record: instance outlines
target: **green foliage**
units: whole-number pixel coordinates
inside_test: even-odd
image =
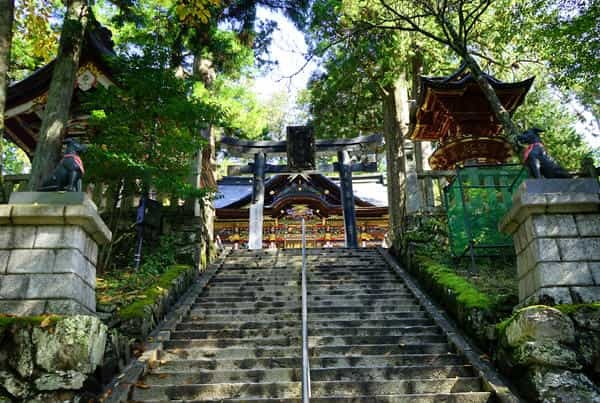
[[[144,255],[143,262],[139,270],[140,274],[161,275],[168,268],[176,263],[176,239],[172,236],[166,235],[161,237],[158,247],[152,249],[151,253]]]
[[[51,17],[56,7],[52,0],[23,0],[15,2],[15,8],[14,23],[9,74],[10,80],[18,80],[22,79],[38,68],[49,62],[56,54],[58,47],[58,28],[51,25]]]
[[[0,160],[2,163],[2,174],[7,175],[24,173],[30,167],[30,163],[26,154],[13,143],[6,139],[2,138],[0,141],[0,149],[2,153]]]
[[[195,99],[212,105],[223,113],[223,117],[218,124],[227,134],[248,139],[255,139],[263,136],[266,131],[268,117],[266,108],[260,105],[255,95],[247,89],[251,86],[248,80],[234,81],[220,76],[213,85],[213,89],[209,90],[200,82],[195,82],[193,93]]]
[[[193,81],[176,78],[173,72],[157,62],[156,55],[133,56],[125,59],[119,75],[119,85],[106,88],[100,87],[89,96],[83,107],[91,113],[90,125],[93,131],[92,146],[86,156],[87,177],[89,181],[97,183],[122,180],[139,186],[138,191],[153,189],[176,196],[188,196],[196,192],[188,183],[189,165],[195,151],[201,147],[203,140],[199,135],[201,128],[223,121],[224,113],[214,104],[201,101],[190,96],[194,85]]]
[[[598,102],[598,94],[600,71],[598,60],[600,56],[600,5],[599,1],[559,0],[528,0],[522,8],[529,9],[536,15],[538,23],[528,33],[526,39],[529,45],[535,48],[543,59],[548,61],[551,75],[551,81],[565,92],[573,94],[581,103],[594,113],[596,121],[600,118],[600,109]]]

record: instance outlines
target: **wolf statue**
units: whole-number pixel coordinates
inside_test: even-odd
[[[537,128],[531,128],[516,137],[519,143],[526,145],[523,161],[528,168],[532,176],[536,178],[571,178],[570,174],[548,155],[541,141],[540,134],[544,130]]]
[[[65,154],[60,162],[53,172],[51,176],[46,179],[38,190],[41,191],[58,191],[81,192],[82,184],[81,180],[84,174],[84,166],[79,154],[85,153],[87,146],[81,144],[71,138],[67,138],[63,142],[66,146]]]

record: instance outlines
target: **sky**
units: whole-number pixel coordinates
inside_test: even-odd
[[[295,100],[300,90],[305,88],[311,73],[316,69],[316,64],[312,61],[302,68],[306,63],[307,46],[302,33],[297,30],[293,23],[280,13],[276,13],[259,6],[257,13],[259,18],[277,21],[278,27],[272,37],[272,42],[269,50],[272,59],[279,63],[266,74],[257,78],[254,88],[260,100],[265,101],[271,98],[273,94],[281,91],[288,93],[291,100]]]

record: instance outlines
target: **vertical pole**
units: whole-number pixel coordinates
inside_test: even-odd
[[[255,155],[253,180],[252,201],[250,211],[249,234],[249,249],[262,249],[263,231],[263,218],[264,196],[265,188],[264,184],[265,180],[265,167],[266,157],[265,153],[260,152]]]
[[[340,180],[341,194],[345,231],[345,246],[348,248],[358,248],[358,243],[356,225],[354,196],[352,186],[352,174],[350,157],[347,151],[343,150],[338,151],[338,161]]]
[[[310,368],[308,342],[308,327],[307,323],[308,319],[307,310],[307,296],[306,253],[306,242],[305,219],[306,218],[302,217],[301,225],[302,231],[302,264],[301,281],[302,303],[302,403],[308,403],[311,395],[310,374]]]

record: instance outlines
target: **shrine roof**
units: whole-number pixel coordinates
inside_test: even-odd
[[[24,79],[9,86],[7,93],[5,131],[7,137],[21,148],[31,157],[35,148],[41,122],[41,116],[52,77],[55,59],[46,65],[40,68]],[[96,23],[92,23],[86,33],[85,42],[80,59],[79,70],[89,67],[91,69],[97,71],[96,75],[101,77],[96,77],[103,85],[112,82],[110,69],[107,63],[107,58],[115,57],[110,31]],[[82,122],[75,122],[73,131],[69,131],[70,135],[81,135],[80,127]]]
[[[463,134],[493,136],[500,134],[501,126],[494,116],[488,102],[472,74],[463,65],[455,73],[445,77],[420,77],[420,91],[416,106],[411,111],[410,136],[413,140],[422,141],[438,141],[448,137],[455,137]],[[523,101],[533,82],[533,76],[523,81],[510,83],[504,82],[484,73],[486,79],[494,89],[504,107],[512,114]]]
[[[218,193],[221,197],[214,200],[214,207],[218,209],[240,207],[250,202],[252,190],[252,177],[226,177],[218,182]],[[383,182],[382,175],[370,175],[366,176],[353,176],[353,189],[356,205],[364,207],[387,207],[387,188]],[[311,183],[315,184],[315,190],[329,190],[331,196],[325,201],[333,206],[339,205],[339,180],[330,178],[320,174],[310,174]],[[272,190],[282,192],[287,187],[291,187],[288,181],[290,175],[274,175],[265,182],[265,205],[274,204],[275,200],[270,199],[268,193]],[[307,193],[299,193],[292,195],[296,197],[315,197]]]

